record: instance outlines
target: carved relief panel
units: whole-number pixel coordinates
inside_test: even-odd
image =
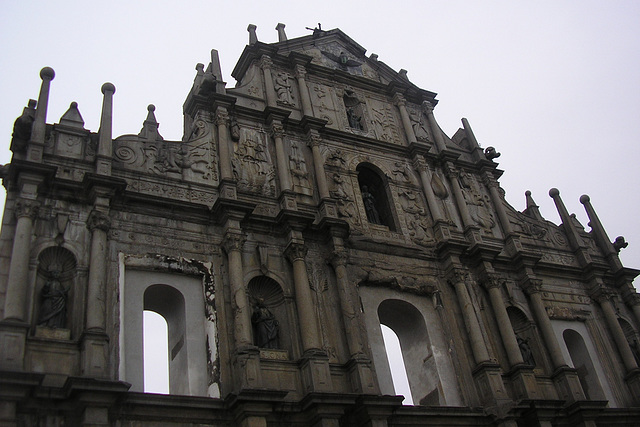
[[[295,141],[291,140],[289,146],[289,151],[288,158],[291,177],[294,191],[301,194],[312,196],[313,192],[312,178],[310,172],[310,167],[311,163],[307,159],[306,152],[308,151],[305,145]]]
[[[234,151],[232,160],[233,174],[238,183],[238,188],[272,197],[275,193],[275,170],[273,164],[272,157],[267,144],[268,136],[264,129],[260,128],[255,128],[241,127],[239,130],[239,140],[234,143]]]

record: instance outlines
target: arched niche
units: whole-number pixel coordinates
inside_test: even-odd
[[[368,286],[363,282],[359,287],[363,314],[370,348],[380,389],[382,394],[395,394],[393,381],[380,325],[388,326],[397,335],[406,369],[414,405],[453,406],[463,406],[460,389],[442,324],[431,298],[402,292],[377,286]]]
[[[253,277],[248,283],[249,297],[251,305],[252,317],[253,340],[255,345],[261,348],[278,349],[292,351],[292,333],[291,324],[283,291],[280,285],[273,279],[264,275]]]
[[[367,163],[361,163],[356,168],[360,193],[368,222],[372,224],[382,225],[388,227],[392,232],[398,229],[393,207],[393,201],[388,181],[384,175],[378,168],[371,164]]]
[[[533,323],[522,310],[514,306],[508,306],[507,311],[511,325],[517,338],[519,347],[525,362],[526,363],[536,368],[542,368],[545,364],[545,360],[541,351],[542,346],[540,340]]]
[[[121,282],[120,309],[121,322],[120,329],[120,362],[119,373],[120,379],[132,384],[130,391],[144,392],[143,324],[143,310],[155,311],[166,319],[168,328],[169,388],[170,394],[204,396],[208,395],[207,372],[207,350],[206,343],[204,302],[202,278],[198,276],[154,271],[127,269],[124,272],[124,282]]]
[[[584,340],[580,333],[572,329],[565,329],[563,332],[563,338],[570,356],[573,366],[576,370],[582,387],[587,399],[592,400],[606,400],[597,372]]]
[[[68,250],[62,247],[55,246],[43,249],[38,256],[38,266],[36,276],[36,281],[33,316],[33,324],[36,328],[36,335],[43,335],[51,337],[67,339],[71,338],[71,330],[76,331],[81,326],[82,312],[77,306],[82,299],[76,284],[77,270],[77,264],[75,256]]]

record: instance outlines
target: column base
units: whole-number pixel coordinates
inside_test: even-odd
[[[573,403],[573,402],[586,400],[586,397],[580,383],[579,378],[575,369],[568,366],[564,366],[559,368],[551,375],[556,387],[560,398],[568,403]]]
[[[500,418],[506,415],[514,404],[513,400],[509,397],[505,389],[500,368],[498,364],[485,362],[478,365],[474,370],[473,375],[486,412]]]
[[[329,365],[329,358],[324,352],[317,350],[319,351],[313,351],[305,352],[299,364],[301,372],[305,393],[314,392],[329,392],[333,390],[333,387]]]
[[[538,389],[537,382],[532,366],[528,365],[515,365],[507,375],[512,383],[515,395],[513,396],[515,400],[528,399],[534,400],[541,399],[542,395]]]
[[[633,396],[633,403],[640,406],[640,368],[636,368],[631,371],[625,378],[625,382],[626,382],[631,392],[631,396]]]
[[[373,373],[371,361],[367,358],[363,357],[355,357],[349,360],[345,366],[348,372],[353,392],[361,394],[368,394],[375,395],[379,394],[379,388]]]
[[[82,376],[97,378],[109,378],[108,354],[109,336],[102,331],[85,331],[82,336],[81,341],[81,362]]]
[[[0,370],[15,371],[24,371],[24,359],[25,355],[26,339],[30,325],[21,321],[3,320],[0,324]]]
[[[257,389],[262,388],[263,383],[262,379],[260,361],[260,351],[257,347],[253,346],[242,349],[242,351],[238,351],[234,360],[234,368],[237,380],[235,384],[239,384],[239,392],[245,389]]]

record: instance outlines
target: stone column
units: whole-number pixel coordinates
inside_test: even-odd
[[[433,105],[428,101],[424,101],[422,105],[424,111],[426,115],[436,142],[436,146],[439,152],[446,150],[446,145],[440,129],[437,123],[433,114]]]
[[[450,161],[445,164],[445,172],[450,181],[451,185],[453,191],[457,206],[462,218],[464,227],[475,225],[470,215],[469,210],[458,180],[459,173]]]
[[[636,318],[636,320],[640,325],[640,294],[635,292],[635,288],[631,286],[631,290],[624,298],[625,303],[631,308]]]
[[[27,321],[26,301],[28,285],[30,248],[32,233],[33,235],[33,223],[38,211],[39,205],[35,200],[19,199],[16,204],[15,213],[17,220],[10,263],[5,300],[5,308],[4,313],[5,319],[9,319],[23,321]]]
[[[277,104],[277,97],[274,86],[271,71],[272,66],[273,68],[273,63],[270,57],[264,54],[261,59],[261,63],[260,65],[263,71],[263,75],[265,83],[267,105],[270,107],[275,107]]]
[[[229,278],[232,298],[232,304],[234,321],[233,326],[236,351],[241,352],[248,348],[253,346],[252,338],[251,309],[248,303],[247,293],[243,282],[242,248],[246,239],[244,235],[238,230],[233,230],[226,233],[223,241],[223,245],[228,257]]]
[[[627,341],[616,315],[611,299],[614,294],[609,290],[600,288],[594,297],[599,304],[603,311],[607,325],[611,332],[624,364],[627,372],[638,369],[638,365]]]
[[[105,331],[106,289],[107,240],[107,233],[110,227],[110,219],[106,213],[94,209],[89,216],[87,223],[87,227],[91,232],[91,246],[89,272],[87,296],[87,305],[86,330]]]
[[[291,242],[286,249],[285,253],[293,265],[293,269],[295,296],[299,325],[302,338],[303,349],[305,353],[317,351],[322,349],[322,345],[320,337],[315,307],[314,308],[305,260],[307,249],[303,243],[297,242]]]
[[[274,119],[271,124],[271,132],[275,142],[276,159],[278,176],[281,187],[281,191],[290,190],[292,189],[292,187],[289,167],[286,154],[285,154],[283,138],[284,134],[284,129],[280,121]]]
[[[406,108],[406,101],[402,95],[398,93],[396,93],[393,98],[393,101],[398,108],[405,133],[407,136],[408,144],[416,143],[417,141],[411,122],[409,115]]]
[[[313,116],[313,111],[308,88],[305,81],[306,71],[305,67],[299,64],[295,66],[295,77],[297,81],[301,100],[302,104],[303,114],[305,116]]]
[[[491,303],[496,319],[502,340],[506,350],[510,366],[525,364],[518,345],[517,339],[512,327],[502,296],[500,288],[500,279],[492,275],[487,278],[484,283],[485,287],[488,291]]]
[[[100,175],[111,175],[112,151],[112,115],[113,95],[115,92],[115,86],[110,83],[104,83],[101,89],[104,95],[103,99],[102,112],[101,116],[98,143],[98,148],[96,156],[96,173]]]
[[[55,73],[53,69],[49,67],[45,67],[41,70],[40,75],[42,82],[39,95],[33,124],[27,154],[28,161],[42,162],[46,133],[46,117],[48,104],[48,100],[50,88],[50,82],[55,78]]]
[[[229,180],[233,179],[231,156],[231,149],[229,139],[229,131],[228,127],[229,121],[229,117],[226,108],[222,107],[218,107],[216,110],[215,123],[217,127],[218,141],[220,176],[220,180]]]
[[[414,160],[414,166],[419,172],[423,189],[428,205],[430,211],[433,218],[434,222],[442,221],[446,221],[441,211],[436,197],[431,186],[431,172],[429,169],[428,165],[424,159],[417,157]]]
[[[314,169],[315,173],[320,196],[322,199],[330,197],[324,166],[324,160],[320,151],[320,147],[322,140],[318,132],[313,130],[312,130],[307,133],[308,143],[312,150]]]
[[[466,283],[467,273],[456,269],[451,276],[450,283],[454,286],[458,300],[462,310],[464,322],[468,332],[475,363],[479,364],[490,361],[489,354],[481,332],[480,326],[477,318],[475,310],[468,292]]]
[[[355,356],[363,355],[364,351],[362,342],[358,327],[358,322],[356,310],[357,305],[353,302],[349,293],[349,285],[347,271],[346,267],[348,259],[348,252],[342,248],[335,250],[331,259],[331,265],[333,266],[336,276],[336,280],[338,287],[338,291],[340,298],[340,304],[350,355]]]

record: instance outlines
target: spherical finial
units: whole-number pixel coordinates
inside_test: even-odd
[[[586,195],[582,195],[579,200],[580,200],[581,203],[584,204],[588,203],[590,201],[590,197],[589,196],[585,194]]]
[[[549,191],[549,196],[554,197],[559,195],[560,193],[558,189],[556,188],[551,188]]]
[[[149,104],[147,108],[148,111],[150,112],[154,112],[156,108],[153,104]]]
[[[108,92],[115,93],[116,89],[114,85],[112,83],[108,82],[103,84],[101,90],[103,94],[107,94],[105,93]]]
[[[40,76],[42,80],[53,80],[55,76],[55,74],[54,70],[50,67],[44,67],[40,72]]]
[[[71,101],[70,108],[75,109],[77,109],[78,104],[76,103],[78,102],[73,101],[72,103]]]
[[[530,194],[532,194],[530,190],[526,190],[525,192],[525,196],[528,197],[532,195]]]

